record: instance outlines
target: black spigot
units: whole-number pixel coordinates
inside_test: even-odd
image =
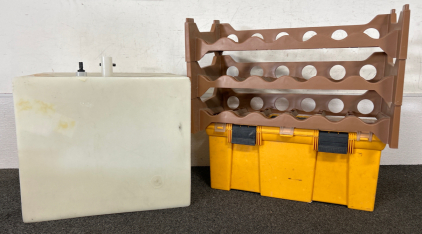
[[[85,72],[85,70],[83,68],[83,62],[79,62],[79,68],[78,72]]]

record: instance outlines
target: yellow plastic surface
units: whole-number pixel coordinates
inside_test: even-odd
[[[313,200],[318,201],[338,204],[347,205],[347,185],[346,183],[348,175],[348,161],[349,155],[345,154],[336,154],[332,153],[318,152],[317,157],[314,188],[313,195]]]
[[[233,144],[233,162],[232,167],[231,188],[241,190],[255,192],[260,192],[260,186],[259,159],[259,155],[258,146],[241,145],[237,144]]]
[[[231,165],[232,159],[232,144],[227,142],[226,137],[210,136],[209,137],[210,149],[210,165],[211,183],[211,187],[215,189],[230,190]]]
[[[262,196],[266,196],[306,202],[317,201],[346,205],[350,208],[369,211],[374,210],[374,206],[381,151],[386,146],[374,135],[371,140],[362,137],[359,142],[355,140],[356,134],[349,140],[349,154],[339,154],[320,152],[316,151],[318,131],[303,129],[294,129],[293,135],[280,135],[280,127],[261,127],[257,135],[260,139],[258,145],[252,146],[233,144],[229,143],[231,135],[231,128],[220,129],[216,132],[212,123],[206,130],[210,140],[211,188],[227,190],[236,189],[254,192],[260,192]]]
[[[260,146],[261,170],[261,195],[266,196],[301,201],[308,202],[312,202],[312,191],[313,187],[316,152],[311,145],[280,142],[264,141],[262,146]]]
[[[381,152],[385,148],[385,144],[380,141],[375,135],[371,141],[363,140],[354,142],[354,149],[352,154],[338,154],[318,152],[317,157],[313,198],[314,201],[319,201],[346,205],[350,208],[360,210],[373,211],[374,207],[375,199]]]
[[[280,135],[280,128],[276,127],[262,127],[262,132],[263,142],[260,147],[261,179],[261,195],[266,196],[292,200],[308,202],[312,202],[312,194],[315,168],[316,152],[313,145],[314,142],[315,130],[295,129],[293,135]]]
[[[375,201],[377,184],[381,154],[381,151],[377,150],[356,149],[354,154],[350,155],[349,164],[349,179],[348,186],[349,190],[348,207],[354,209],[370,211],[374,211],[374,205]]]

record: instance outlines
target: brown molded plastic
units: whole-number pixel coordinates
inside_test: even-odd
[[[192,133],[204,130],[211,122],[263,126],[290,127],[348,132],[372,132],[391,148],[397,148],[402,100],[405,66],[407,51],[410,13],[409,6],[405,4],[397,22],[395,9],[389,14],[377,15],[369,24],[359,25],[323,27],[253,30],[236,31],[228,24],[221,24],[218,20],[214,21],[210,32],[200,32],[192,19],[186,19],[185,30],[187,71],[192,83]],[[355,47],[380,47],[385,52],[376,52],[363,61],[267,62],[238,63],[227,55],[223,55],[223,51],[279,50],[298,49],[349,48]],[[363,95],[340,94],[324,95],[301,93],[241,93],[236,89],[246,89],[263,90],[267,89],[288,90],[298,89],[303,90],[366,90]],[[368,64],[376,67],[377,73],[373,79],[367,81],[359,75],[361,67]],[[369,98],[374,104],[374,110],[368,114],[361,114],[357,108],[358,102]],[[330,78],[330,69],[336,65],[342,65],[346,71],[345,77],[340,80]],[[331,113],[327,105],[334,97],[344,102],[344,109],[338,113]],[[318,74],[308,80],[302,77],[302,69],[309,64],[316,68]],[[308,112],[303,111],[301,107],[302,99],[311,98],[316,102],[315,110]],[[207,53],[214,53],[212,65],[201,68],[197,62]],[[286,98],[290,104],[286,110],[281,111],[276,108],[275,103],[278,98]],[[260,110],[252,109],[250,102],[253,97],[263,98],[264,104]],[[346,31],[348,36],[340,41],[331,38],[332,33],[340,29]],[[289,68],[289,76],[276,77],[276,69],[282,65]],[[232,96],[238,97],[239,106],[232,110],[227,104],[227,99]],[[363,32],[370,28],[376,28],[380,35],[379,39],[373,39]],[[226,70],[233,65],[239,70],[239,75],[235,77],[226,75]],[[263,76],[250,76],[251,69],[256,66],[263,68]],[[204,101],[200,97],[210,88],[214,88],[212,96]],[[318,33],[308,40],[302,41],[303,36],[308,30]],[[238,43],[228,38],[232,33],[238,37]],[[289,33],[276,40],[276,36],[282,32]],[[259,32],[264,39],[251,36]],[[306,119],[298,118],[298,115],[307,115]],[[273,114],[279,114],[274,119]]]

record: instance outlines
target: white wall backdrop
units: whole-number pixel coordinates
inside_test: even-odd
[[[131,0],[98,0],[82,1],[78,0],[34,1],[27,0],[15,1],[3,1],[0,4],[2,11],[0,18],[2,22],[0,33],[0,142],[0,168],[17,167],[17,158],[13,115],[11,79],[16,76],[45,72],[63,72],[76,71],[78,61],[83,61],[87,72],[100,72],[98,64],[102,55],[112,56],[117,66],[114,72],[168,72],[183,75],[187,73],[184,56],[184,23],[186,18],[194,18],[200,30],[209,30],[214,19],[218,19],[223,23],[229,23],[236,29],[252,29],[365,24],[378,14],[388,14],[393,7],[399,13],[404,4],[410,4],[411,19],[408,60],[406,68],[405,91],[407,96],[404,100],[402,115],[403,115],[400,150],[384,150],[382,164],[422,164],[422,153],[418,146],[422,143],[422,139],[418,131],[421,127],[417,117],[422,114],[422,24],[422,1],[418,0],[396,1],[366,0],[340,1],[336,0],[320,1],[297,1],[281,0],[267,1],[245,0],[216,0],[200,1],[178,0]],[[273,61],[344,60],[364,59],[377,49],[348,49],[344,50],[323,50],[304,53],[300,51],[232,53],[237,60]],[[208,165],[205,133],[199,133],[193,137],[193,165]],[[211,61],[208,55],[200,64],[206,64]]]

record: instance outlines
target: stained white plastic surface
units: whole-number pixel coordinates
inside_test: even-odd
[[[167,74],[116,74],[112,77],[103,77],[99,74],[89,73],[87,77],[75,77],[73,73],[53,73],[14,78],[14,99],[16,119],[23,221],[33,222],[105,214],[189,206],[190,202],[190,82],[188,78]]]

